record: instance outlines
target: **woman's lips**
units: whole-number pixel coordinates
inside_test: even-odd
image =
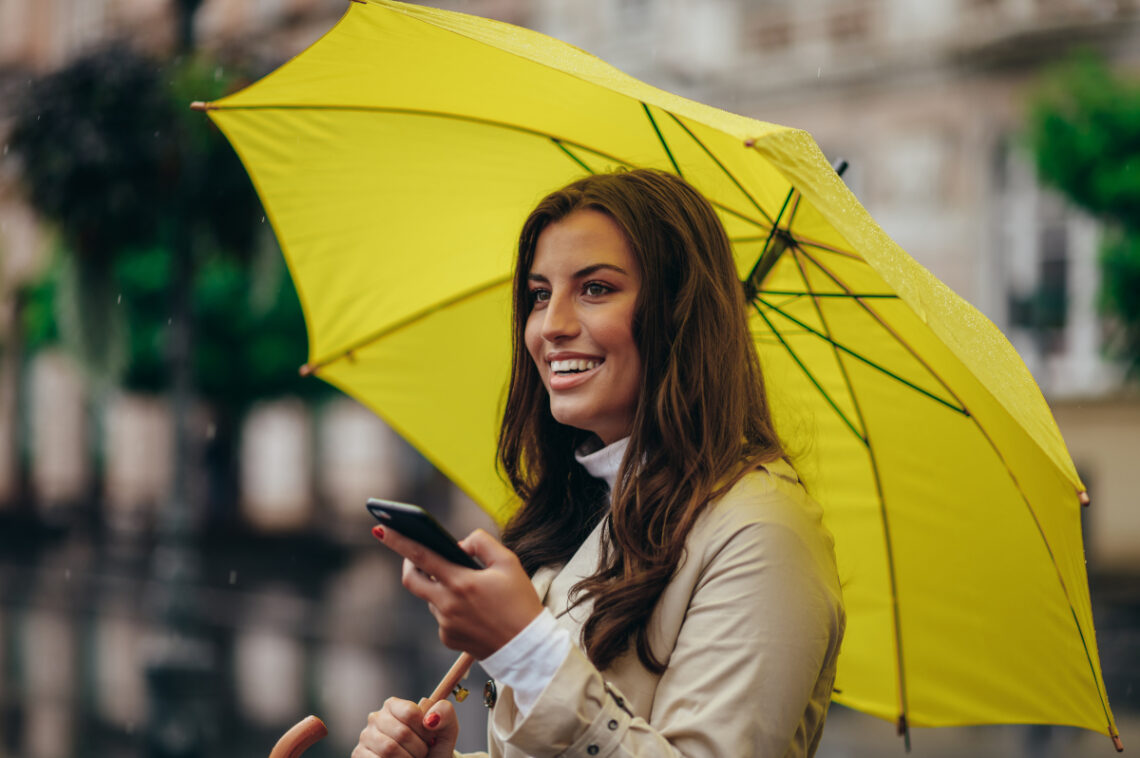
[[[604,361],[594,359],[589,362],[595,365],[587,370],[567,373],[556,373],[552,367],[549,375],[550,391],[563,391],[575,388],[588,380],[604,365]]]

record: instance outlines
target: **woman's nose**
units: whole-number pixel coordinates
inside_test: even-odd
[[[576,313],[571,298],[554,295],[548,303],[544,315],[542,337],[548,341],[556,341],[575,336],[579,330],[579,325]]]

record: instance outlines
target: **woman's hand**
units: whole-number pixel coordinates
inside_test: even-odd
[[[543,607],[516,555],[483,530],[477,530],[459,543],[464,550],[482,562],[485,568],[481,570],[466,569],[448,561],[432,551],[392,530],[378,527],[372,531],[385,545],[404,557],[403,584],[412,593],[426,601],[439,626],[439,636],[445,647],[470,653],[477,659],[484,659],[508,642],[540,614]]]
[[[409,701],[389,697],[381,710],[369,714],[367,726],[361,732],[358,744],[351,754],[351,758],[451,758],[458,736],[458,725],[453,707],[448,700],[440,701],[425,714],[420,705]]]

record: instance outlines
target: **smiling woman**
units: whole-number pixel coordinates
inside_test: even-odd
[[[499,441],[500,464],[524,505],[505,527],[502,544],[479,531],[459,543],[486,566],[477,572],[447,562],[387,529],[378,537],[404,558],[404,585],[429,603],[445,645],[473,654],[500,684],[487,735],[490,755],[507,757],[571,755],[811,756],[822,733],[845,621],[830,533],[822,526],[820,507],[806,495],[774,432],[728,239],[710,204],[684,181],[668,173],[640,170],[588,177],[546,197],[523,224],[515,272],[512,376]],[[354,756],[451,756],[458,732],[453,709],[445,700],[426,711],[411,701],[392,699],[370,717]]]

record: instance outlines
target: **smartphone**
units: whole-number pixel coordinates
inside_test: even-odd
[[[390,528],[407,538],[411,539],[432,550],[447,560],[467,568],[482,569],[483,567],[477,560],[462,550],[453,536],[429,513],[419,506],[380,499],[372,498],[367,501],[367,510],[386,528]]]

